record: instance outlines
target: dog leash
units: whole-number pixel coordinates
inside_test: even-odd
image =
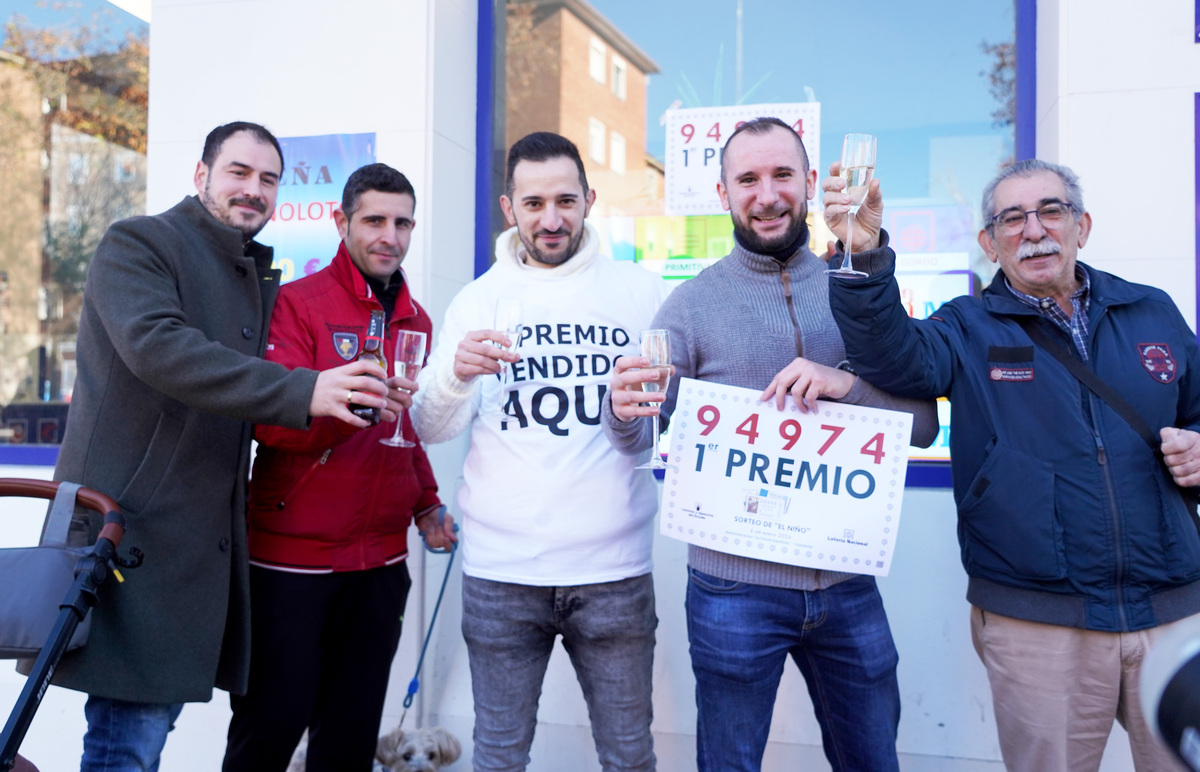
[[[451,572],[454,556],[458,546],[457,542],[452,542],[448,549],[434,549],[425,544],[426,551],[436,554],[449,554],[446,570],[435,606],[433,611],[414,675],[409,684],[407,693],[403,703],[403,710],[398,727],[402,727],[409,708],[412,704],[415,696],[420,687],[419,677],[427,651],[440,607]],[[446,505],[441,505],[438,514],[438,529],[442,528],[447,510]],[[454,531],[459,532],[458,524],[455,522]],[[420,537],[425,541],[424,532]]]

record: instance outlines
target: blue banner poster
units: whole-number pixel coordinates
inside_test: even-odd
[[[350,174],[361,166],[375,162],[375,133],[279,138],[284,156],[284,168],[274,215],[257,240],[274,247],[276,268],[281,270],[283,283],[312,274],[330,264],[337,250],[340,241],[333,215],[339,207],[343,189]]]

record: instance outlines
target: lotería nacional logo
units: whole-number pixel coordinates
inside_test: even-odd
[[[1167,344],[1157,343],[1150,344],[1138,344],[1138,351],[1144,369],[1157,381],[1163,383],[1170,383],[1175,379],[1177,372],[1177,365]]]

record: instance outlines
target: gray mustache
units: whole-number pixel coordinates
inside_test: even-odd
[[[1019,245],[1016,256],[1019,259],[1056,254],[1061,252],[1061,246],[1048,237],[1036,242],[1023,242]]]

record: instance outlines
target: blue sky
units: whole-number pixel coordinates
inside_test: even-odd
[[[768,0],[744,0],[744,83],[746,88],[768,76],[749,102],[805,101],[804,85],[813,88],[819,101],[832,105],[853,105],[857,94],[871,93],[877,101],[870,107],[881,112],[890,128],[905,128],[932,123],[971,122],[987,116],[994,106],[981,73],[989,63],[979,44],[1013,39],[1013,9],[1011,0],[955,0],[811,2]],[[697,0],[651,3],[640,0],[591,0],[592,4],[653,58],[663,71],[651,79],[648,111],[657,117],[680,93],[684,75],[704,98],[711,98],[719,58],[722,54],[721,80],[726,104],[734,101],[736,0]],[[957,93],[955,99],[939,100],[926,97],[944,91]],[[840,123],[849,116],[828,115]]]
[[[29,24],[36,27],[75,28],[81,25],[95,25],[112,40],[119,41],[124,40],[126,30],[145,30],[148,26],[139,19],[104,0],[0,0],[0,21],[7,24],[15,14],[22,15]]]
[[[983,75],[990,63],[980,44],[1013,40],[1013,0],[909,0],[846,0],[842,2],[743,0],[744,88],[766,79],[746,101],[752,103],[806,101],[806,85],[822,105],[822,161],[834,160],[845,132],[863,131],[880,135],[880,175],[909,181],[899,193],[917,198],[924,194],[920,180],[927,179],[931,144],[941,137],[1005,133],[992,128],[990,114],[996,107]],[[673,100],[682,99],[685,79],[710,106],[718,78],[724,105],[735,103],[736,0],[690,0],[686,2],[647,2],[643,0],[589,0],[658,64],[662,72],[651,77],[648,92],[648,151],[661,158],[665,140],[658,119]]]

